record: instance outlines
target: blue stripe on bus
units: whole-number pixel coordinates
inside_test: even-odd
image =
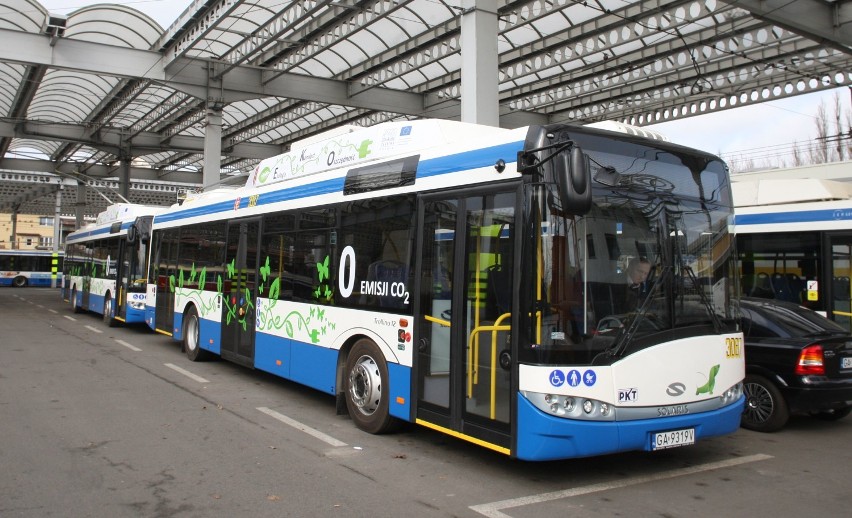
[[[736,225],[754,225],[767,224],[790,223],[800,223],[826,221],[843,221],[852,220],[852,210],[848,209],[824,209],[820,210],[800,211],[771,213],[749,214],[740,214],[736,215],[734,220]]]
[[[523,141],[510,143],[421,161],[418,165],[416,178],[424,178],[484,167],[493,166],[498,158],[502,158],[507,164],[517,161],[517,153],[523,149]],[[344,178],[337,178],[305,185],[280,189],[259,195],[255,201],[256,206],[264,205],[321,195],[343,192]],[[159,223],[177,221],[201,216],[205,216],[247,208],[249,204],[250,195],[213,204],[192,207],[172,213],[155,216],[155,220]]]
[[[517,153],[523,149],[523,143],[521,141],[475,150],[453,155],[424,160],[419,163],[417,173],[417,178],[423,178],[484,167],[493,166],[497,158],[501,158],[507,163],[517,162]]]
[[[109,235],[111,234],[111,225],[87,231],[77,231],[70,235],[66,239],[66,243],[79,241],[104,234]],[[120,228],[122,230],[126,230],[135,222],[133,221],[123,222]]]

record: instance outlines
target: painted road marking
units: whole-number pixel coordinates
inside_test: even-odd
[[[84,327],[89,330],[95,333],[101,334],[103,331],[92,326],[86,325]]]
[[[136,347],[122,340],[116,339],[115,341],[121,345],[122,345],[133,351],[137,352],[141,352],[143,350],[141,349]]]
[[[52,309],[48,309],[48,311],[54,314],[58,314],[58,312],[56,310]]]
[[[64,315],[64,319],[65,318],[71,321],[76,321],[76,319],[70,316],[66,315]]]
[[[307,426],[295,420],[266,407],[259,407],[256,409],[262,412],[285,424],[310,435],[334,447],[338,447],[347,446],[347,444],[322,432]]]
[[[170,363],[166,363],[165,366],[194,380],[200,383],[210,383],[210,381],[202,377],[196,375],[182,368]]]
[[[502,510],[593,493],[612,490],[639,484],[683,476],[765,460],[773,458],[772,456],[763,454],[757,454],[748,456],[668,471],[651,475],[639,476],[617,481],[575,488],[483,504],[469,507],[474,511],[490,518],[512,518],[501,511]]]

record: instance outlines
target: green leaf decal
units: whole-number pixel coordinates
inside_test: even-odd
[[[270,286],[269,293],[269,298],[273,300],[277,300],[279,296],[280,292],[280,278],[275,278],[272,282]]]

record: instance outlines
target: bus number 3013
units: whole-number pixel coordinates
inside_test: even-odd
[[[360,291],[362,294],[386,297],[401,298],[405,305],[409,304],[409,293],[404,282],[383,280],[362,280],[360,283]],[[356,256],[353,246],[346,246],[341,253],[338,280],[339,291],[342,297],[347,298],[351,296],[354,290],[356,281]]]

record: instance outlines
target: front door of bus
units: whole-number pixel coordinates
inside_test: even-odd
[[[852,277],[852,235],[844,233],[828,234],[830,253],[830,262],[827,266],[827,279],[831,281],[830,299],[827,305],[828,316],[847,330],[852,331],[852,282],[849,281]]]
[[[416,370],[418,403],[417,408],[418,422],[485,443],[500,451],[508,452],[511,415],[511,370],[500,367],[500,357],[509,355],[513,304],[512,285],[514,249],[516,190],[484,194],[467,191],[457,196],[444,195],[423,197],[419,206],[420,249],[418,269],[419,294],[416,298],[418,353]]]
[[[253,366],[254,352],[254,344],[257,262],[260,225],[260,220],[244,220],[230,223],[228,227],[226,260],[224,270],[224,280],[222,288],[222,319],[221,356],[225,358],[247,366]]]

